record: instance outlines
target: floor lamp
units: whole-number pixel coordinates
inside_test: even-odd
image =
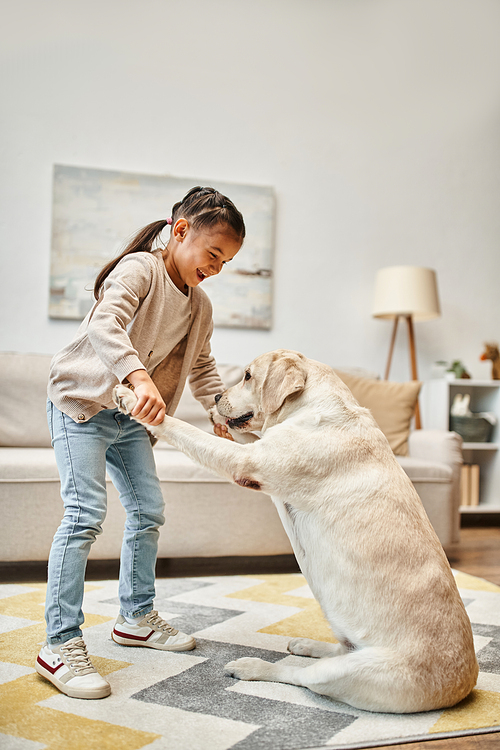
[[[412,379],[418,381],[415,340],[413,322],[433,319],[440,315],[440,310],[437,287],[436,273],[432,269],[410,266],[396,266],[382,269],[378,271],[376,277],[373,317],[394,320],[388,358],[384,379],[388,380],[399,319],[404,317],[407,321],[411,371]],[[419,405],[417,400],[415,411],[415,429],[421,429],[421,423]]]

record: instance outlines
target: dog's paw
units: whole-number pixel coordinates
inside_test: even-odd
[[[216,406],[212,406],[208,411],[208,415],[211,422],[215,425],[219,424],[220,425],[226,425],[226,418],[221,416],[218,411]]]
[[[126,386],[121,384],[114,387],[112,397],[113,401],[122,413],[129,414],[135,406],[138,400],[134,392]]]
[[[258,658],[250,657],[244,657],[228,663],[224,668],[226,674],[241,680],[267,680],[266,676],[267,668],[272,665]]]
[[[339,655],[346,652],[346,648],[343,644],[318,641],[305,638],[296,638],[289,641],[287,648],[290,653],[295,655],[316,658],[326,658]]]
[[[302,656],[312,656],[314,647],[316,644],[316,642],[312,640],[304,638],[297,638],[290,640],[287,646],[288,651],[292,654]]]

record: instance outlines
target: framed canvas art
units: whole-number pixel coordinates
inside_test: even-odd
[[[247,233],[242,249],[218,276],[206,280],[202,285],[214,304],[214,325],[239,328],[270,329],[272,314],[272,266],[274,235],[275,205],[274,191],[269,187],[226,183],[198,178],[183,178],[129,173],[61,165],[54,165],[49,317],[82,320],[93,306],[93,284],[98,271],[122,250],[133,235],[146,224],[170,217],[171,207],[195,185],[210,185],[229,197],[244,215]],[[161,239],[168,243],[168,226]]]

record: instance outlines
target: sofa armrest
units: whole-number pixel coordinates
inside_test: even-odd
[[[452,542],[458,542],[460,535],[460,493],[461,467],[463,462],[462,449],[462,439],[457,433],[444,430],[427,430],[423,429],[411,431],[408,442],[409,456],[416,459],[446,464],[452,469],[452,494],[453,516],[453,527]]]
[[[460,465],[463,463],[462,454],[462,438],[456,433],[443,430],[415,430],[410,433],[408,442],[409,448],[409,455],[413,458],[441,463],[445,463],[453,467],[456,464]]]

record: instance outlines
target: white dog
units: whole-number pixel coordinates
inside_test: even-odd
[[[245,445],[221,439],[169,416],[160,426],[148,429],[159,438],[168,441],[204,467],[243,486],[271,494],[304,576],[325,614],[339,643],[332,644],[303,639],[293,639],[288,646],[291,653],[319,659],[297,667],[245,657],[226,665],[227,673],[240,679],[282,682],[309,688],[315,692],[368,711],[403,713],[426,711],[452,706],[468,695],[476,683],[478,672],[471,627],[447,560],[413,485],[396,461],[387,441],[368,411],[360,406],[332,369],[292,351],[280,350],[259,356],[247,367],[242,382],[216,397],[218,414],[236,434],[259,430],[263,437]],[[131,412],[137,400],[133,392],[123,385],[115,388],[115,401],[124,412]]]

